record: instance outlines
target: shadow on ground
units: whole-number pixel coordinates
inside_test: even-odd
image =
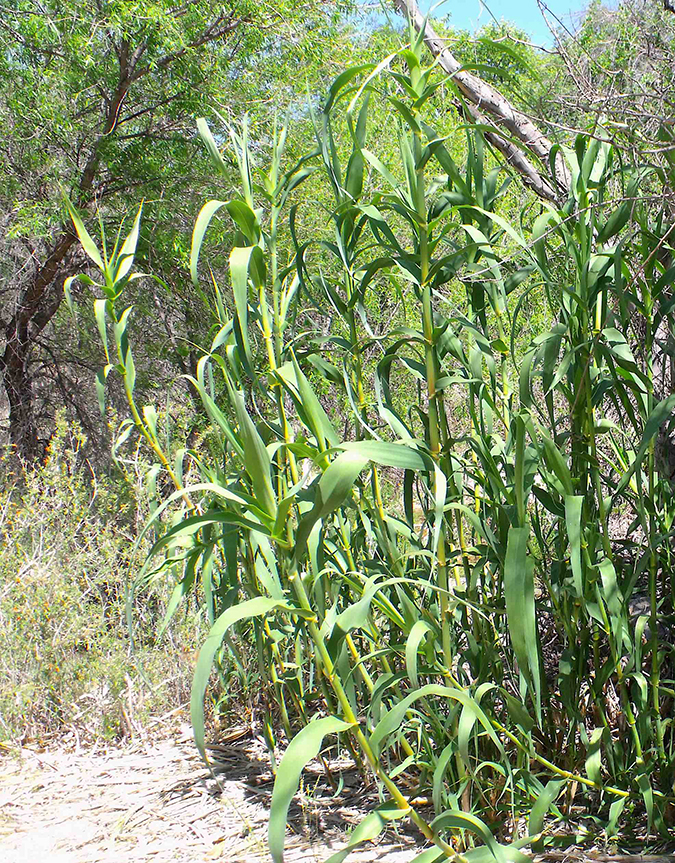
[[[221,859],[239,863],[270,860],[265,843],[273,780],[265,745],[245,732],[233,732],[209,749],[213,763],[213,774],[205,769],[185,727],[176,735],[153,743],[139,739],[123,747],[80,751],[63,747],[41,751],[38,746],[6,751],[0,758],[0,859],[5,863],[110,863],[122,860],[137,863],[190,863]],[[321,765],[310,765],[290,810],[285,863],[321,863],[345,845],[347,834],[378,802],[374,787],[366,788],[357,773],[346,764],[331,763],[334,788]],[[348,858],[356,863],[408,863],[421,851],[418,837],[403,831],[383,837],[378,845],[368,844]]]

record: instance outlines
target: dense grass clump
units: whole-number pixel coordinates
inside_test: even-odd
[[[200,617],[194,610],[176,623],[162,645],[156,643],[156,631],[168,596],[163,585],[141,597],[134,611],[136,650],[132,651],[126,616],[128,575],[134,551],[133,541],[139,517],[144,520],[144,494],[131,486],[94,473],[82,454],[85,442],[79,430],[59,421],[43,464],[24,468],[7,455],[0,499],[0,658],[0,717],[2,738],[12,741],[39,740],[73,731],[81,742],[129,736],[141,732],[149,722],[185,702],[189,695],[192,655],[200,639]]]
[[[192,243],[191,278],[212,295],[219,322],[190,382],[211,425],[211,453],[194,452],[173,441],[155,406],[138,404],[124,290],[131,278],[141,212],[127,238],[100,250],[73,212],[83,246],[102,274],[95,309],[106,357],[99,390],[110,374],[120,375],[130,408],[119,439],[143,438],[168,491],[150,515],[146,533],[157,536],[135,584],[140,588],[171,572],[175,586],[162,627],[196,591],[210,627],[192,684],[191,707],[197,745],[205,753],[203,702],[214,661],[236,656],[246,638],[256,643],[259,669],[289,743],[278,769],[270,816],[269,843],[274,861],[282,860],[287,811],[305,763],[336,741],[380,787],[384,803],[355,830],[348,851],[395,820],[409,817],[432,845],[418,859],[524,860],[523,850],[567,845],[579,838],[667,836],[674,803],[675,737],[670,716],[675,687],[668,623],[672,609],[672,487],[663,470],[675,400],[657,373],[661,334],[670,327],[672,260],[663,215],[639,192],[645,169],[621,165],[609,146],[583,135],[564,153],[571,178],[571,196],[558,207],[529,204],[515,221],[499,211],[508,178],[486,153],[481,129],[466,127],[467,164],[456,165],[435,122],[439,116],[435,69],[423,67],[420,37],[381,65],[347,70],[335,82],[316,125],[317,149],[285,172],[282,134],[277,135],[269,168],[256,168],[245,135],[231,131],[230,149],[241,170],[240,195],[206,203],[197,220]],[[217,213],[233,221],[229,285],[200,281],[199,258],[207,228]],[[333,196],[325,235],[301,236],[293,197],[296,187],[317,171]],[[369,99],[387,99],[398,128],[398,152],[377,153],[377,135],[368,130]],[[377,297],[400,296],[404,314],[381,327]],[[341,153],[331,130],[339,112],[350,130],[350,153]],[[217,167],[223,158],[205,123],[199,128]],[[536,301],[541,328],[525,317]],[[279,242],[282,225],[293,242],[290,250]]]

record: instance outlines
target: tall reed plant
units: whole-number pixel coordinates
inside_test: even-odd
[[[524,851],[570,844],[573,799],[584,808],[591,829],[610,838],[643,812],[645,832],[665,831],[674,806],[673,653],[663,625],[671,606],[672,491],[659,471],[657,446],[675,405],[655,384],[653,354],[670,314],[671,248],[650,201],[639,196],[643,171],[627,172],[607,145],[581,135],[565,154],[573,179],[569,201],[511,221],[498,211],[510,179],[486,151],[481,128],[465,126],[468,157],[463,167],[454,162],[437,119],[439,97],[434,65],[426,68],[419,36],[379,65],[347,69],[333,84],[322,112],[314,117],[318,146],[296,165],[284,167],[285,129],[276,130],[268,169],[256,166],[245,128],[228,133],[242,180],[238,197],[207,202],[195,221],[190,274],[202,291],[211,290],[220,325],[189,383],[198,394],[218,444],[209,458],[170,442],[154,406],[138,404],[124,290],[134,271],[140,212],[128,237],[101,249],[72,212],[83,246],[103,274],[94,308],[107,359],[99,386],[113,373],[122,379],[131,412],[120,435],[141,434],[156,459],[155,472],[174,485],[147,525],[158,537],[138,582],[164,571],[179,573],[166,621],[195,592],[212,626],[195,671],[191,708],[197,746],[205,756],[204,700],[212,665],[236,646],[235,633],[254,637],[262,674],[290,743],[276,770],[268,840],[274,861],[282,861],[288,808],[306,763],[334,744],[347,749],[358,767],[379,784],[384,802],[361,822],[333,863],[398,819],[411,819],[429,843],[418,863],[446,858],[524,860]],[[298,187],[313,174],[333,196],[324,236],[302,237]],[[229,218],[235,232],[225,286],[200,261],[204,239],[215,216]],[[398,151],[380,155],[367,115],[371,99],[385,99],[398,130]],[[394,293],[403,299],[406,315],[383,331],[378,301]],[[551,327],[523,342],[524,323],[532,308],[541,308]],[[199,130],[218,170],[228,173],[217,141],[202,120]],[[349,132],[347,144],[333,132],[340,122]]]

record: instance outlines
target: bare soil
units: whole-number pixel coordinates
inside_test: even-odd
[[[120,746],[81,748],[76,744],[44,747],[33,744],[17,748],[0,743],[0,863],[201,863],[221,859],[231,863],[272,863],[265,844],[273,777],[265,745],[245,728],[231,730],[222,741],[210,747],[213,772],[206,770],[194,746],[190,729],[185,726],[160,740],[137,739]],[[310,764],[289,813],[285,863],[322,863],[346,844],[348,832],[378,803],[373,788],[365,788],[358,774],[347,765],[335,763],[328,765],[341,780],[336,792],[327,781],[323,764]],[[349,863],[411,863],[424,847],[420,837],[404,832],[390,832],[375,843],[368,843],[348,858]],[[675,863],[675,855],[607,855],[598,850],[571,849],[534,856],[533,863]]]
[[[0,746],[0,861],[6,863],[179,863],[217,860],[267,862],[266,833],[273,778],[265,746],[243,729],[211,749],[214,773],[206,770],[193,744],[190,731],[186,727],[160,741],[137,740],[122,746],[82,750],[78,746],[41,748],[34,745],[16,749]],[[286,862],[321,863],[346,844],[347,832],[373,807],[372,789],[364,789],[361,780],[348,769],[343,773],[344,783],[336,794],[317,765],[315,773],[310,770],[290,810]],[[359,863],[409,863],[422,849],[413,836],[391,834],[376,845],[370,844],[348,858]]]

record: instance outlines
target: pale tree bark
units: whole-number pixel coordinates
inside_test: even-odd
[[[410,19],[418,33],[424,29],[424,42],[441,67],[451,78],[466,102],[467,110],[476,123],[495,127],[495,131],[486,132],[485,138],[505,157],[507,161],[522,177],[525,183],[542,199],[554,202],[566,197],[571,177],[560,153],[555,160],[555,177],[551,179],[537,167],[523,151],[527,151],[540,162],[547,164],[554,144],[535,125],[527,115],[517,109],[496,88],[464,69],[419,9],[416,0],[394,0],[395,8]],[[498,133],[501,131],[508,133],[509,137],[519,142],[520,146]]]

